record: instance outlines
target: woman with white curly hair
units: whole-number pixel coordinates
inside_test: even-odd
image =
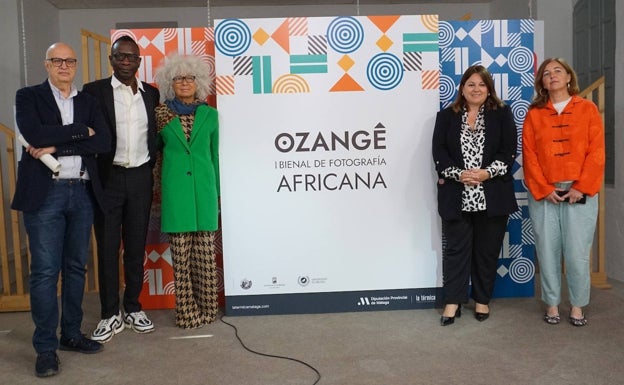
[[[161,200],[161,231],[169,234],[169,240],[174,272],[176,303],[175,313],[176,325],[183,328],[197,328],[215,320],[218,310],[217,271],[215,259],[215,231],[218,227],[219,172],[218,149],[218,116],[216,110],[205,103],[211,85],[210,68],[200,57],[176,55],[169,57],[157,71],[155,79],[164,102],[155,108],[159,145],[162,150]]]

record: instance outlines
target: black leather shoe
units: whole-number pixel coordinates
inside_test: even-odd
[[[477,321],[481,322],[487,320],[489,317],[489,311],[490,309],[488,304],[484,304],[476,302],[475,305],[475,309],[474,316]],[[476,306],[478,305],[482,306],[480,307],[486,306],[488,311],[487,313],[481,312],[477,312],[476,310]]]
[[[36,373],[37,377],[48,377],[58,374],[60,361],[58,357],[55,352],[46,352],[38,354],[36,361]]]
[[[451,317],[441,316],[440,323],[441,326],[447,326],[453,324],[455,320],[455,318],[460,318],[461,316],[461,305],[460,303],[458,307],[456,310],[455,315]]]
[[[74,351],[82,353],[89,354],[97,353],[101,351],[103,347],[103,345],[95,341],[88,339],[83,335],[73,338],[69,339],[65,337],[61,337],[60,341],[60,345],[59,349],[66,351]]]

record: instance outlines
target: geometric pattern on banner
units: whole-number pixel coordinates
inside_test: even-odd
[[[313,36],[308,36],[308,54],[313,55],[327,55],[327,38],[323,35],[315,35]]]
[[[290,53],[289,41],[290,43],[289,34],[289,23],[287,18],[274,32],[271,37],[279,46],[283,48],[286,53]]]
[[[216,107],[216,96],[219,85],[222,93],[234,93],[234,76],[216,80],[214,28],[198,27],[200,28],[174,28],[130,29],[110,30],[111,42],[123,35],[127,35],[133,38],[139,46],[142,59],[137,74],[138,79],[156,86],[154,80],[155,72],[168,55],[175,53],[182,55],[197,55],[209,66],[209,75],[212,81],[207,100],[208,104]],[[160,232],[160,169],[155,169],[154,191],[153,202],[151,210],[146,245],[144,284],[140,300],[145,309],[163,308],[175,308],[175,301],[173,283],[173,274],[168,243],[168,236]],[[218,246],[216,252],[217,268],[220,275],[219,304],[224,306],[223,275],[223,264],[222,247]],[[216,236],[216,245],[222,245],[221,233],[218,229]],[[250,58],[244,58],[239,61],[244,62],[251,62]],[[251,67],[248,63],[246,68],[251,72]],[[248,70],[241,69],[242,73]]]
[[[249,56],[238,56],[233,59],[233,75],[237,76],[246,75],[253,75],[252,58]]]
[[[272,93],[272,73],[271,56],[252,56],[252,66],[253,70],[252,74],[253,84],[253,94]]]
[[[434,71],[422,71],[422,89],[438,89],[440,84],[439,80],[440,78],[440,72],[436,70],[432,70]]]
[[[534,93],[533,84],[536,65],[534,50],[534,20],[493,20],[439,21],[439,60],[441,73],[439,82],[440,94],[440,108],[446,108],[454,101],[462,74],[471,65],[480,64],[486,67],[492,75],[498,96],[511,108],[518,131],[518,155],[515,160],[511,171],[515,178],[514,187],[520,210],[509,217],[507,237],[499,260],[498,275],[494,293],[494,297],[523,296],[532,296],[534,291],[535,260],[534,255],[534,240],[530,226],[526,196],[527,191],[522,178],[521,131],[524,120]]]
[[[303,77],[293,74],[286,74],[281,76],[277,79],[273,85],[272,93],[278,94],[279,93],[306,93],[310,92],[309,86]]]
[[[219,76],[214,80],[216,80],[217,94],[220,95],[230,95],[234,94],[235,88],[235,81],[233,76]]]
[[[308,36],[308,29],[307,18],[303,17],[295,17],[287,19],[288,24],[289,36]]]
[[[290,55],[290,70],[291,74],[302,74],[323,73],[327,73],[328,66],[327,65],[327,55],[307,55]]]
[[[146,257],[144,261],[144,272],[143,287],[139,299],[144,309],[148,309],[171,308],[175,306],[175,291],[173,279],[173,270],[169,246],[166,242],[161,244],[150,244],[146,245]]]
[[[418,71],[422,70],[422,52],[404,52],[403,57],[403,66],[405,71]]]
[[[403,16],[380,16],[360,17],[344,16],[331,18],[324,31],[312,28],[307,17],[277,19],[273,30],[267,30],[254,25],[253,19],[225,19],[218,22],[214,32],[215,49],[225,56],[233,58],[231,62],[220,63],[219,75],[252,75],[251,78],[236,78],[237,84],[247,82],[244,87],[236,87],[237,91],[254,94],[265,94],[273,92],[275,79],[284,79],[285,75],[299,75],[312,92],[357,92],[373,90],[389,91],[397,87],[412,84],[404,75],[407,70],[421,79],[421,71],[439,71],[438,61],[438,15],[426,15],[421,18],[429,33],[405,30],[405,26],[400,24]],[[370,41],[376,43],[376,52],[372,52],[365,62],[349,64],[349,54],[363,48],[370,49]],[[314,87],[320,78],[331,79],[329,87]],[[378,34],[371,32],[370,28],[364,28],[364,24],[375,26]],[[355,66],[365,70],[354,72],[349,70]],[[250,73],[247,58],[252,58]],[[218,92],[220,96],[231,94]],[[241,62],[238,57],[246,58]]]

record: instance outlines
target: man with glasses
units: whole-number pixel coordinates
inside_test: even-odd
[[[80,330],[83,316],[82,306],[88,250],[95,204],[102,204],[102,191],[96,163],[96,154],[108,151],[110,144],[110,136],[96,99],[86,93],[78,92],[73,83],[76,72],[77,59],[74,50],[66,44],[58,42],[48,48],[44,64],[49,78],[40,85],[23,88],[17,91],[15,104],[17,125],[27,144],[19,162],[16,188],[11,208],[23,212],[24,225],[28,235],[31,260],[29,281],[31,313],[35,328],[32,340],[37,356],[35,370],[38,377],[54,376],[59,370],[59,359],[56,353],[57,349],[85,353],[101,352],[102,345],[84,337]],[[51,154],[61,164],[60,171],[54,172],[41,161],[41,156]],[[59,308],[57,298],[57,285],[61,274],[61,303],[60,340],[57,336],[59,321]]]
[[[141,62],[139,47],[131,37],[123,35],[112,44],[109,60],[114,72],[112,77],[85,84],[82,90],[98,98],[112,137],[112,144],[108,152],[98,157],[98,164],[104,190],[104,209],[95,212],[95,230],[98,253],[99,281],[99,292],[101,304],[101,319],[91,336],[93,340],[104,343],[128,327],[141,334],[154,331],[154,325],[144,312],[139,297],[143,286],[145,246],[152,198],[153,179],[152,170],[156,157],[156,130],[154,110],[159,101],[159,92],[155,87],[137,80],[136,74]],[[122,245],[125,288],[121,306],[119,296],[119,250]]]

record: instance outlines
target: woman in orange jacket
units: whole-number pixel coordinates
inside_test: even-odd
[[[561,58],[549,58],[540,65],[535,78],[536,97],[530,107],[524,123],[523,134],[523,164],[525,181],[529,191],[529,214],[531,219],[540,269],[542,299],[547,307],[543,320],[550,324],[558,324],[560,320],[559,305],[561,301],[561,260],[562,254],[565,262],[570,304],[569,322],[575,326],[584,326],[588,322],[582,308],[589,304],[590,286],[590,268],[589,255],[594,236],[598,207],[598,194],[603,181],[605,158],[604,131],[601,117],[595,104],[578,96],[577,76],[572,68]]]

